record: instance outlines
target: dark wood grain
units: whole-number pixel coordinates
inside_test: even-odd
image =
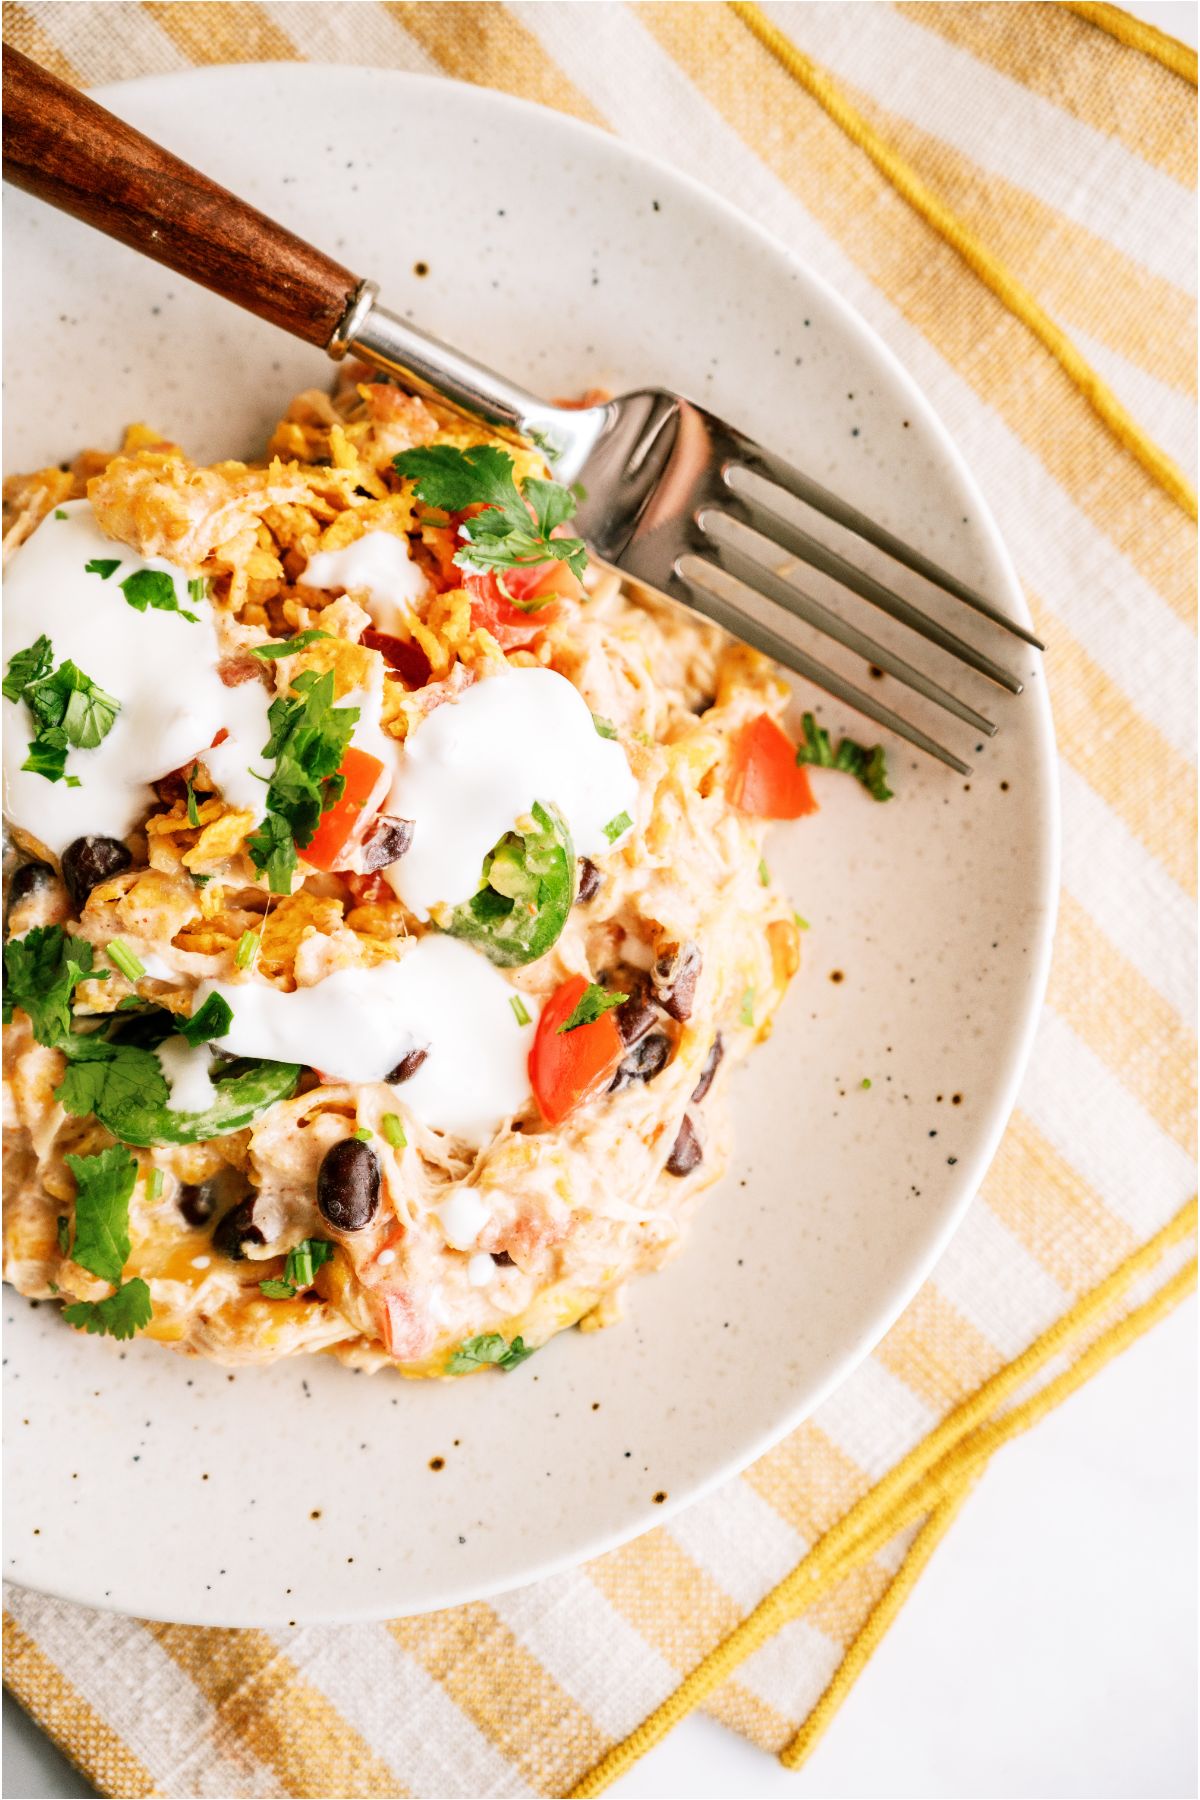
[[[3,62],[3,178],[308,342],[325,347],[360,281],[355,275],[161,147],[17,51],[5,47]]]

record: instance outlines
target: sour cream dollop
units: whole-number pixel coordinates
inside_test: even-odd
[[[336,971],[314,985],[287,993],[256,980],[201,983],[194,1000],[196,1011],[214,991],[226,999],[234,1018],[218,1048],[234,1055],[300,1063],[316,1067],[330,1077],[354,1083],[379,1082],[413,1049],[428,1049],[418,1072],[395,1091],[422,1123],[479,1144],[528,1099],[530,1027],[519,1027],[510,1003],[514,991],[487,959],[455,939],[433,935],[419,940],[398,963]]]
[[[457,699],[437,707],[408,738],[389,794],[387,811],[414,822],[413,844],[404,857],[385,872],[388,882],[413,913],[425,919],[437,903],[454,905],[470,897],[477,888],[484,858],[536,801],[553,803],[567,821],[577,855],[605,854],[624,832],[612,829],[623,813],[634,818],[638,788],[619,741],[600,737],[584,698],[566,678],[546,668],[522,668],[491,676],[465,689]]]
[[[51,641],[55,668],[68,658],[121,705],[111,729],[96,748],[68,750],[65,773],[80,783],[75,787],[22,769],[36,726],[25,703],[3,701],[5,814],[57,854],[84,833],[125,838],[139,822],[153,798],[148,784],[207,752],[219,730],[229,731],[212,772],[233,804],[261,808],[264,788],[250,773],[267,738],[265,692],[257,682],[229,689],[218,675],[219,649],[208,601],[188,596],[187,572],[159,558],[142,558],[101,532],[87,500],[71,502],[46,518],[18,553],[4,585],[5,663],[44,633]],[[137,570],[159,570],[172,578],[180,606],[199,617],[195,624],[176,611],[133,609],[119,585]],[[120,560],[107,579],[86,569],[87,562]]]
[[[393,635],[406,630],[413,604],[427,592],[428,583],[421,569],[412,561],[407,539],[385,530],[369,531],[343,549],[319,552],[309,559],[301,579],[304,584],[326,590],[342,589],[365,597],[366,607],[379,631]]]

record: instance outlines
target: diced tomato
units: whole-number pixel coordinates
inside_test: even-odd
[[[734,747],[732,768],[727,791],[731,803],[747,813],[771,819],[793,819],[813,813],[819,809],[811,790],[806,767],[797,764],[795,745],[775,720],[762,713],[745,726]]]
[[[608,1010],[592,1023],[579,1026],[565,1034],[558,1029],[567,1021],[589,984],[581,974],[563,982],[542,1009],[529,1059],[530,1079],[540,1110],[549,1124],[558,1124],[576,1107],[606,1087],[624,1053],[624,1046],[613,1012]]]
[[[339,771],[346,781],[343,793],[336,803],[323,813],[313,840],[299,852],[305,861],[315,868],[328,871],[336,868],[340,857],[364,820],[369,804],[375,797],[385,770],[381,760],[351,745],[345,751]]]
[[[488,630],[504,648],[515,648],[529,643],[544,627],[558,616],[558,608],[550,597],[576,599],[584,595],[582,585],[563,561],[553,560],[525,568],[511,568],[503,571],[503,588],[494,570],[485,573],[465,572],[463,583],[472,599],[472,622],[476,627]],[[544,602],[531,611],[514,602]]]
[[[380,653],[392,669],[396,670],[410,687],[421,687],[428,681],[431,670],[427,655],[416,641],[406,641],[368,627],[361,635],[362,646]]]
[[[431,1350],[435,1336],[432,1325],[419,1312],[413,1296],[407,1288],[380,1295],[378,1318],[381,1339],[388,1354],[402,1361],[417,1360]]]

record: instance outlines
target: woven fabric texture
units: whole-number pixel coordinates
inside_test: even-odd
[[[7,1679],[20,1700],[107,1795],[410,1795],[595,1794],[695,1704],[795,1765],[828,1721],[990,1456],[1174,1304],[1194,1279],[1195,859],[1195,59],[1108,7],[1029,4],[514,4],[71,3],[8,4],[4,39],[82,86],[207,63],[277,59],[358,62],[443,74],[513,92],[588,120],[689,170],[822,270],[907,363],[967,456],[1006,536],[1048,651],[1064,810],[1064,890],[1048,1002],[1016,1114],[981,1193],[934,1275],[876,1351],[813,1418],[735,1482],[624,1549],[531,1589],[430,1617],[340,1628],[229,1632],[150,1624],[83,1611],[16,1589],[7,1594]]]

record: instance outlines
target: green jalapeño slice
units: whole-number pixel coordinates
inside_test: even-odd
[[[555,807],[534,802],[529,828],[508,832],[484,860],[480,887],[470,899],[455,907],[444,929],[481,950],[499,967],[515,967],[535,961],[553,946],[563,929],[575,897],[575,856],[567,825]]]

